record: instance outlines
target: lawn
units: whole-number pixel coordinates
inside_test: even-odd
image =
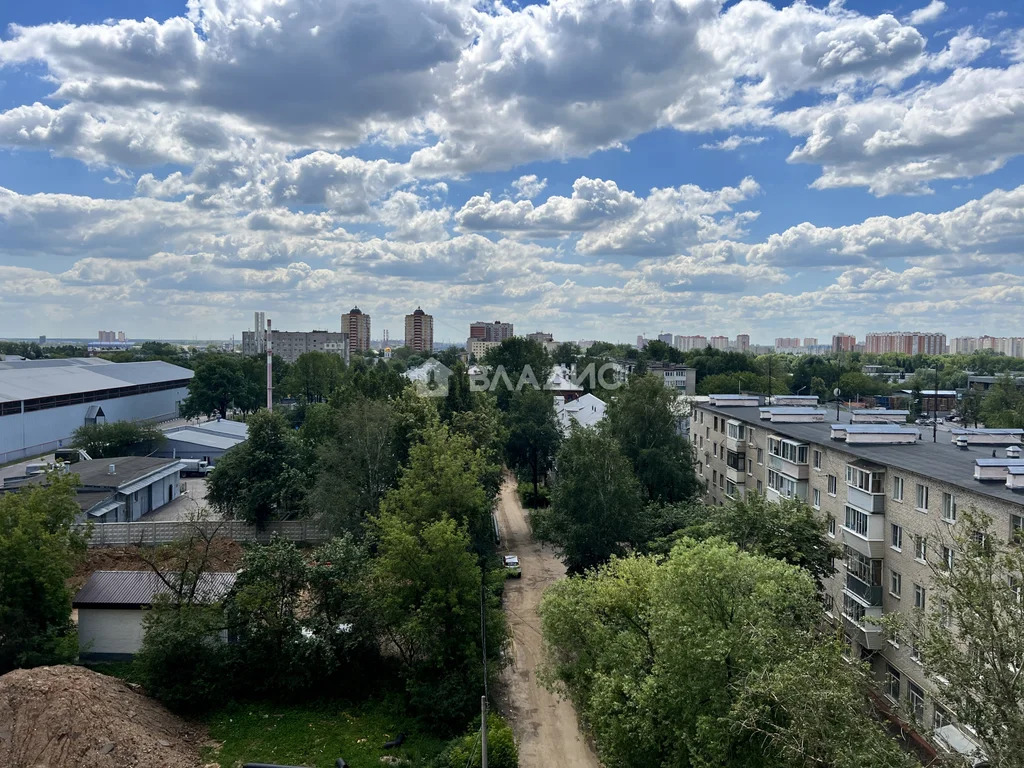
[[[211,741],[222,745],[218,748],[207,748],[203,756],[205,762],[218,763],[221,768],[236,768],[249,761],[321,768],[334,768],[337,757],[343,757],[351,768],[382,768],[381,757],[387,755],[403,758],[411,766],[426,766],[442,751],[446,742],[417,729],[415,722],[395,713],[397,708],[378,700],[355,705],[329,703],[282,707],[264,703],[232,704],[209,717],[207,721]],[[406,740],[401,748],[383,751],[381,745],[401,732],[406,732]]]

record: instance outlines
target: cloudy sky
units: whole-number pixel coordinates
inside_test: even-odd
[[[338,328],[340,314],[356,303],[373,317],[373,335],[402,336],[402,315],[419,305],[435,316],[435,340],[464,341],[471,320],[512,320],[519,331],[548,330],[558,338],[632,340],[638,333],[750,333],[754,339],[896,329],[1024,336],[1024,4],[999,0],[820,0],[810,3],[752,0],[557,0],[533,5],[485,0],[47,0],[2,3],[0,38],[0,336],[93,337],[98,328],[126,330],[132,337],[226,338],[251,326],[253,310],[265,310],[280,329]]]

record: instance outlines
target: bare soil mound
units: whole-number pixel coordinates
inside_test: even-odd
[[[199,727],[186,723],[155,701],[136,692],[118,679],[96,673],[81,667],[62,665],[14,671],[0,677],[0,767],[9,768],[193,768],[200,765],[198,747],[204,735]]]
[[[75,574],[69,581],[69,585],[74,591],[82,587],[92,572],[99,570],[148,570],[150,566],[140,557],[141,547],[102,547],[90,548],[75,569]],[[215,538],[210,549],[210,571],[235,571],[241,561],[244,549],[239,542],[224,538]],[[154,551],[152,547],[145,547],[144,553],[149,557],[156,555],[159,565],[165,561],[169,562],[170,554],[166,550]]]

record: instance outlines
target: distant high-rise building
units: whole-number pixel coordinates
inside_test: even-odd
[[[102,330],[98,332],[98,341],[104,343],[113,343],[117,341],[117,334],[113,331],[104,331]]]
[[[484,342],[501,342],[514,336],[514,328],[512,323],[495,320],[493,323],[478,321],[471,324],[469,330],[469,335],[467,341],[467,350],[469,350],[471,343],[475,341]]]
[[[994,337],[986,335],[979,337],[957,337],[951,340],[949,347],[951,352],[955,354],[969,354],[981,350],[991,350],[1012,357],[1024,358],[1024,337]]]
[[[641,350],[647,346],[647,339],[642,335],[638,335],[637,338],[636,347]]]
[[[803,340],[802,346],[806,348],[816,346],[818,343],[818,339],[814,337],[805,337]]]
[[[736,338],[735,347],[737,351],[745,353],[749,351],[750,347],[750,336],[747,334],[739,334]]]
[[[875,354],[896,353],[909,355],[926,354],[944,354],[946,347],[946,335],[939,333],[906,332],[894,331],[881,333],[867,333],[865,343],[865,352]]]
[[[687,351],[703,349],[708,346],[708,341],[707,337],[700,335],[684,336],[678,335],[674,337],[674,346],[681,351]]]
[[[844,352],[853,351],[856,344],[856,340],[855,336],[842,333],[832,336],[832,352]]]
[[[266,323],[265,312],[254,312],[254,332],[251,350],[248,354],[265,354],[266,350]],[[245,347],[243,338],[243,352]]]
[[[369,315],[364,313],[356,306],[351,309],[349,313],[344,313],[341,317],[341,332],[348,334],[350,351],[368,351],[370,347],[371,332],[370,325],[371,319]]]
[[[294,363],[300,355],[309,352],[323,352],[340,356],[347,362],[349,361],[349,350],[348,335],[344,333],[319,330],[303,332],[271,330],[272,353],[290,363]],[[266,330],[262,328],[259,334],[253,331],[242,331],[242,351],[244,355],[262,354],[256,351],[259,344],[263,345],[263,354],[266,354]]]
[[[45,335],[40,335],[38,338],[38,343],[43,346],[46,342],[47,338]]]
[[[709,341],[711,348],[719,350],[727,350],[729,347],[729,339],[727,336],[717,335],[711,337]]]
[[[801,347],[801,339],[797,337],[776,337],[774,345],[776,350],[795,350]]]
[[[671,346],[673,338],[671,333],[662,333],[658,335],[658,340],[663,343]]]
[[[405,316],[405,345],[415,352],[430,354],[433,350],[433,318],[419,307],[414,312]]]
[[[122,343],[126,343],[127,341],[126,335],[124,331],[117,331],[117,341]]]
[[[553,342],[553,334],[546,332],[536,332],[527,334],[526,338],[530,340],[535,341],[541,344],[549,343]]]

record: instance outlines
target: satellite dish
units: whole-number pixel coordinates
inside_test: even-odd
[[[841,391],[838,387],[833,390],[833,394],[835,397],[839,397],[841,393]]]

